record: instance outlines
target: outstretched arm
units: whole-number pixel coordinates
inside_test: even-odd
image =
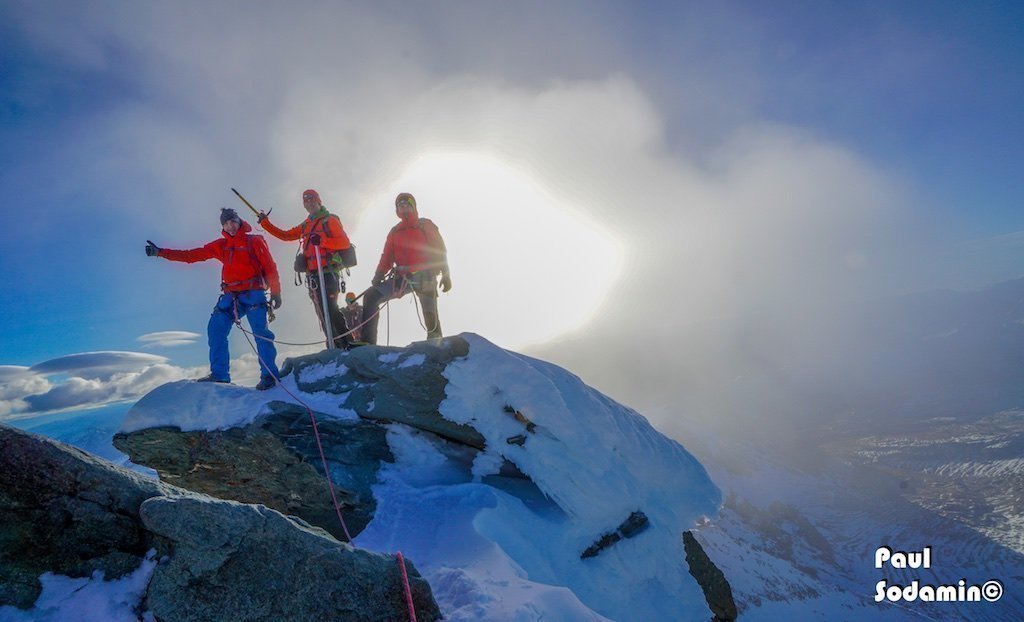
[[[302,224],[298,225],[288,230],[284,230],[271,223],[268,217],[259,218],[259,225],[269,234],[278,239],[285,241],[292,241],[300,239],[302,232]]]
[[[219,241],[215,241],[201,247],[192,249],[182,250],[165,249],[163,248],[158,249],[157,256],[173,261],[192,263],[218,258],[220,257],[219,248]]]

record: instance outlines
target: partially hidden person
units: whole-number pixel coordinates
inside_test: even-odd
[[[345,298],[346,305],[341,310],[349,327],[350,335],[354,342],[361,342],[361,337],[362,305],[357,301],[357,297],[355,293],[350,291],[346,293]]]

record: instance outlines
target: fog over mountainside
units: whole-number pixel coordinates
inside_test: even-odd
[[[1024,422],[1024,278],[969,292],[937,291],[877,299],[859,304],[819,304],[703,322],[669,341],[656,339],[657,327],[635,321],[632,332],[594,330],[602,339],[583,339],[548,354],[620,400],[645,411],[660,428],[687,439],[687,445],[707,468],[727,499],[717,523],[700,535],[709,554],[722,559],[743,617],[770,620],[798,601],[814,620],[836,615],[845,598],[871,602],[877,580],[1003,581],[1006,594],[996,603],[893,603],[881,609],[897,619],[1007,620],[1024,612],[1019,571],[1024,558],[1024,461],[1020,461]],[[935,549],[935,566],[925,573],[875,570],[873,553],[881,545],[907,550]],[[620,361],[613,369],[594,363],[603,356]],[[857,619],[856,614],[844,609],[843,619]]]
[[[969,292],[937,291],[876,299],[861,303],[837,302],[806,305],[694,323],[669,340],[658,339],[659,325],[636,321],[625,332],[616,318],[596,322],[596,327],[571,342],[533,352],[574,369],[585,379],[617,399],[651,413],[656,422],[669,428],[698,420],[719,431],[760,438],[767,434],[778,440],[816,438],[838,425],[851,434],[871,434],[870,425],[888,426],[940,416],[971,420],[1024,404],[1024,278]],[[613,367],[605,364],[609,356],[621,362]]]

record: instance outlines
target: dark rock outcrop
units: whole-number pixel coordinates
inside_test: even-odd
[[[216,431],[182,432],[175,428],[150,428],[127,434],[114,435],[114,445],[137,463],[155,469],[163,481],[219,498],[249,503],[261,503],[282,513],[294,515],[327,530],[340,540],[346,539],[337,517],[324,476],[323,469],[307,410],[275,402],[276,412],[247,427]],[[321,418],[318,427],[344,519],[351,536],[359,534],[372,517],[376,506],[371,490],[381,461],[392,461],[383,428],[375,423]]]
[[[139,567],[147,551],[153,548],[164,560],[155,570],[142,606],[160,620],[382,620],[403,619],[407,616],[397,560],[393,557],[352,548],[296,518],[287,517],[267,507],[220,500],[154,481],[68,446],[0,424],[0,605],[31,606],[40,593],[39,575],[47,571],[75,577],[91,575],[94,570],[103,570],[107,579],[117,578]],[[406,562],[418,619],[435,620],[441,617],[427,584]]]
[[[684,531],[683,536],[684,548],[690,573],[701,587],[708,605],[714,615],[713,622],[729,622],[737,619],[738,615],[737,606],[733,598],[731,587],[720,569],[712,562],[696,539],[690,531]]]
[[[143,527],[137,512],[145,499],[157,496],[178,494],[174,488],[113,465],[78,449],[0,425],[0,604],[26,608],[33,604],[41,592],[40,575],[48,571],[74,577],[88,576],[95,570],[102,570],[107,579],[122,577],[139,566],[146,551],[155,546],[152,534]]]
[[[613,531],[603,534],[597,540],[581,553],[581,559],[585,559],[596,556],[602,551],[623,539],[631,538],[645,530],[650,525],[649,520],[643,512],[634,511]]]

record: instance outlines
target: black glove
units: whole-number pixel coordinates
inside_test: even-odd
[[[159,252],[161,249],[155,245],[152,241],[147,240],[147,243],[145,249],[146,255],[151,257],[158,256]]]
[[[279,309],[282,304],[282,298],[280,294],[272,294],[270,298],[273,309]]]
[[[309,236],[309,244],[313,246],[319,246],[321,243],[321,237],[319,233],[314,233]]]
[[[442,291],[447,292],[451,290],[452,284],[450,274],[443,272],[440,283]]]
[[[380,273],[376,273],[370,283],[374,286],[378,286],[384,282],[384,275]]]

